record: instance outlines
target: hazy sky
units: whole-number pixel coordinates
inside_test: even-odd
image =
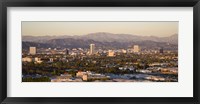
[[[178,35],[178,22],[32,22],[24,21],[26,22],[22,22],[22,35],[25,36],[50,36],[69,35],[85,35],[89,33],[102,32],[106,32],[120,34],[120,33],[127,34],[131,34],[145,36],[156,36],[163,37],[172,35],[177,33]]]

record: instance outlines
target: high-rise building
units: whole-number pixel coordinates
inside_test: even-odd
[[[90,44],[90,55],[96,54],[95,53],[95,44]]]
[[[67,49],[65,49],[65,54],[68,55],[69,55],[69,50]]]
[[[163,48],[160,48],[159,52],[161,53],[165,53],[164,52]]]
[[[31,55],[35,55],[36,53],[36,47],[31,47],[29,48],[29,52]]]
[[[140,48],[139,45],[134,45],[133,48],[133,52],[136,53],[140,52]]]

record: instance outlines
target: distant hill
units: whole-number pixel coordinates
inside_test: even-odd
[[[22,37],[23,43],[23,48],[28,49],[28,47],[33,46],[44,48],[89,48],[89,44],[94,43],[96,46],[97,47],[104,49],[108,49],[125,48],[131,47],[136,44],[141,46],[144,48],[152,49],[157,49],[161,47],[165,47],[165,49],[173,49],[177,50],[178,48],[178,35],[176,34],[172,35],[168,37],[164,37],[146,36],[140,36],[128,34],[115,34],[103,32],[99,32],[97,33],[93,33],[85,35],[79,36],[35,36],[36,37],[30,36],[24,36]]]
[[[92,33],[80,36],[70,36],[66,35],[62,36],[23,36],[22,39],[24,41],[33,42],[37,42],[44,43],[50,40],[55,39],[63,39],[68,38],[75,39],[88,40],[92,40],[102,42],[116,42],[114,41],[121,42],[130,42],[143,41],[148,40],[158,42],[167,42],[173,44],[178,44],[178,34],[175,34],[168,37],[163,37],[147,36],[142,36],[127,34],[115,34],[103,32],[99,32],[97,33]]]
[[[90,39],[93,40],[103,42],[115,42],[113,41],[122,42],[128,42],[135,41],[139,41],[143,40],[142,37],[134,35],[126,34],[116,34],[101,32],[97,32],[99,33],[93,33],[85,35],[78,37],[78,38],[86,40]]]

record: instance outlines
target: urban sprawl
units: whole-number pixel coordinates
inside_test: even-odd
[[[95,46],[95,44],[91,44],[86,48],[74,48],[70,49],[66,48],[45,48],[29,47],[29,49],[22,49],[22,82],[178,82],[178,54],[177,50],[166,50],[160,46],[160,49],[154,50],[151,49],[147,50],[148,49],[143,50],[139,45],[134,45],[127,49],[120,49],[104,50]]]

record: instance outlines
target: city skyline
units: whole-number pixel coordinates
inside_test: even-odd
[[[23,21],[22,24],[22,36],[61,36],[66,35],[73,36],[80,35],[78,36],[86,35],[92,33],[101,32],[105,32],[117,34],[129,34],[143,36],[151,36],[164,37],[173,35],[178,33],[178,22],[176,21],[164,21],[154,22],[150,21],[144,22],[137,22],[139,21],[133,22],[135,21],[129,22],[81,22],[59,22],[53,21],[55,22],[51,22],[33,21],[35,22],[27,21]]]
[[[22,22],[22,82],[178,82],[178,22],[131,22],[74,22]],[[36,36],[45,36],[43,37],[31,37],[31,35]]]

